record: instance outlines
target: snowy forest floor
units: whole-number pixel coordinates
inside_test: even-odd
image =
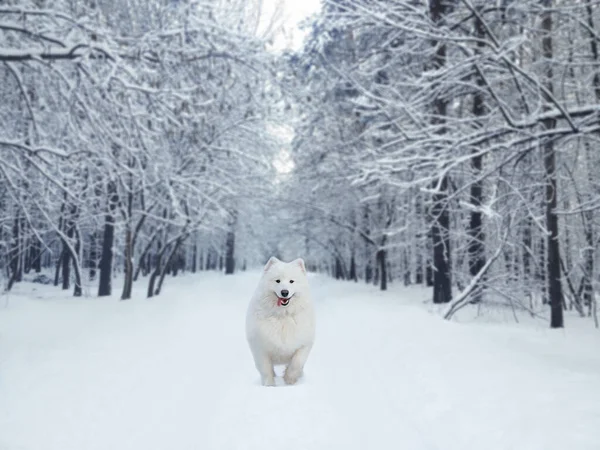
[[[128,302],[90,297],[76,300],[54,288],[24,283],[8,296],[0,296],[0,450],[156,450],[255,449],[467,449],[580,450],[600,448],[600,334],[590,321],[568,317],[566,330],[547,330],[547,324],[533,321],[522,324],[472,322],[466,312],[455,322],[444,321],[424,302],[430,291],[397,287],[383,294],[372,286],[332,280],[324,276],[310,275],[318,318],[317,339],[303,379],[297,386],[262,387],[244,338],[245,309],[259,276],[256,271],[230,276],[207,272],[169,280],[162,295],[150,300],[143,299],[143,288]]]

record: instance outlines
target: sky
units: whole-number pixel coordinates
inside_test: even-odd
[[[272,35],[272,43],[270,47],[273,51],[281,51],[287,49],[300,49],[305,34],[299,27],[301,21],[320,10],[322,0],[263,0],[261,19],[258,32]],[[285,124],[270,124],[270,133],[279,138],[284,142],[280,152],[273,162],[275,169],[281,174],[286,174],[293,170],[294,164],[290,154],[289,147],[294,134],[293,129]]]
[[[263,0],[263,5],[260,30],[263,32],[270,30],[270,24],[275,23],[274,29],[280,29],[274,33],[272,48],[277,51],[283,50],[287,48],[292,49],[298,49],[303,41],[304,34],[299,28],[300,22],[308,16],[317,12],[320,10],[321,0]]]

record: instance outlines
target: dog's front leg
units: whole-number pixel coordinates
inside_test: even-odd
[[[272,362],[270,358],[267,354],[262,354],[264,355],[257,356],[255,360],[257,370],[258,370],[261,376],[261,379],[263,386],[275,386],[275,373],[274,368]]]
[[[304,346],[297,350],[294,354],[290,362],[286,368],[284,376],[284,381],[288,384],[295,384],[299,378],[303,373],[303,369],[306,362],[308,358],[311,348],[310,346]]]

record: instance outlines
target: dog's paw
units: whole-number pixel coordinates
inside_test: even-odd
[[[275,380],[274,377],[267,377],[262,379],[262,385],[267,387],[271,387],[276,386]]]
[[[286,369],[286,371],[283,378],[284,378],[285,383],[289,385],[295,385],[298,380],[302,374],[301,372],[299,373],[295,371],[287,371]]]

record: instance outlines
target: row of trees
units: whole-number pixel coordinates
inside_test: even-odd
[[[434,303],[447,304],[446,318],[466,304],[499,301],[535,312],[540,304],[550,306],[552,327],[563,327],[563,309],[573,308],[582,316],[596,317],[600,187],[597,181],[600,89],[597,23],[600,17],[594,1],[539,0],[486,2],[482,0],[328,0],[313,24],[304,49],[276,61],[257,37],[261,0],[159,1],[25,0],[0,6],[0,88],[4,101],[0,107],[0,262],[8,290],[28,272],[53,268],[55,283],[79,296],[92,279],[101,295],[110,295],[114,271],[124,273],[121,299],[131,298],[134,281],[147,275],[147,296],[158,294],[167,273],[216,267],[231,273],[238,266],[266,260],[272,253],[301,252],[312,270],[327,270],[336,277],[377,283],[383,290],[391,280],[432,285]],[[277,116],[293,124],[292,171],[272,164],[279,151]]]
[[[501,301],[534,312],[539,304],[549,304],[552,327],[563,327],[563,309],[575,309],[582,316],[596,317],[600,190],[596,174],[600,166],[600,138],[599,5],[593,1],[536,0],[491,2],[480,0],[398,0],[392,1],[328,0],[312,27],[312,34],[301,52],[288,55],[288,68],[281,81],[296,96],[291,105],[300,116],[293,148],[296,169],[289,175],[289,188],[306,218],[293,224],[306,239],[307,259],[317,265],[322,262],[336,277],[374,281],[384,290],[390,280],[399,278],[405,283],[426,283],[433,288],[433,302],[447,304],[446,318],[468,303]]]
[[[7,290],[23,279],[24,273],[53,268],[54,282],[80,296],[84,286],[97,284],[99,296],[111,295],[114,271],[124,273],[121,299],[131,298],[134,280],[148,275],[147,296],[158,294],[167,273],[184,269],[221,268],[234,271],[235,231],[246,226],[239,218],[251,191],[260,188],[272,175],[271,156],[276,145],[267,128],[267,119],[280,94],[267,82],[273,72],[273,59],[257,36],[261,1],[223,0],[199,1],[91,0],[20,0],[0,5],[0,117],[0,263]]]

